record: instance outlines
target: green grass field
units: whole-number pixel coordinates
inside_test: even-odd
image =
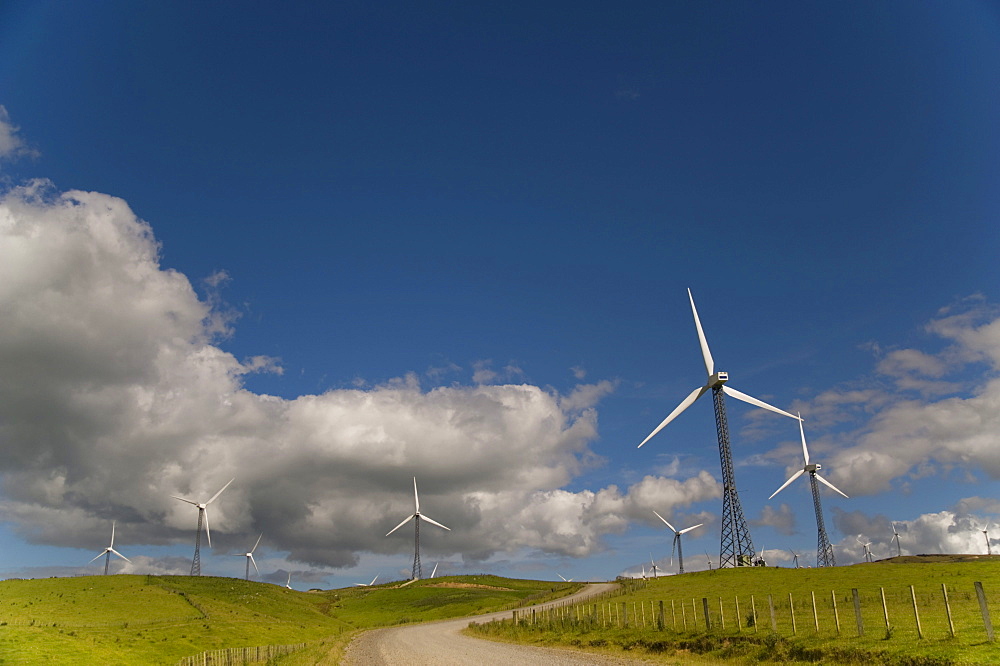
[[[537,620],[536,626],[482,625],[474,631],[494,638],[543,644],[630,651],[672,660],[679,655],[696,653],[713,660],[728,660],[734,663],[778,663],[827,661],[833,663],[940,664],[1000,664],[1000,644],[988,642],[973,582],[981,582],[1000,622],[1000,558],[974,558],[964,562],[945,557],[920,557],[825,569],[758,568],[718,570],[662,577],[629,594],[588,603]],[[858,589],[864,635],[858,636],[852,589]],[[941,586],[947,586],[955,635],[951,636]],[[923,638],[918,638],[910,586],[914,587]],[[660,601],[664,608],[664,630],[657,628]],[[706,628],[703,599],[708,601],[710,629]],[[888,632],[881,600],[884,592],[889,621]],[[772,630],[769,596],[774,606],[775,625]]]
[[[506,579],[490,576],[457,576],[436,578],[397,588],[398,583],[318,592],[299,592],[278,586],[229,578],[172,576],[121,576],[0,581],[0,664],[176,664],[182,657],[220,648],[307,643],[307,649],[281,660],[281,664],[334,663],[350,635],[360,629],[396,624],[470,615],[495,609],[511,607],[527,599],[555,598],[577,589],[580,585]]]

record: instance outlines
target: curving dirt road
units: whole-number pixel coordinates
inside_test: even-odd
[[[491,641],[464,635],[460,632],[472,621],[483,622],[512,616],[510,611],[409,626],[377,629],[365,632],[353,640],[347,649],[343,663],[350,665],[398,665],[443,666],[447,665],[506,666],[513,664],[542,664],[558,666],[583,665],[616,665],[650,663],[642,661],[561,649],[537,647]],[[615,588],[616,584],[607,583],[589,585],[573,595],[552,603],[537,605],[535,609],[542,609],[571,600],[579,600]]]

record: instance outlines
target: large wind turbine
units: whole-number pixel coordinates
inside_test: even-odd
[[[809,474],[818,533],[817,550],[817,567],[835,566],[835,561],[833,549],[826,532],[823,517],[817,480],[847,498],[848,496],[818,474],[817,471],[823,467],[818,464],[811,463],[804,433],[801,417],[799,422],[801,441],[804,459],[804,467],[791,476],[791,477],[767,499],[771,499],[805,472]]]
[[[259,576],[259,570],[254,559],[253,554],[256,548],[259,544],[262,538],[262,532],[253,547],[250,551],[243,554],[239,554],[235,556],[246,556],[246,572],[245,579],[249,581],[249,569],[251,562]]]
[[[190,575],[200,575],[200,536],[203,523],[209,547],[211,546],[209,522],[207,516],[207,505],[214,501],[235,479],[233,478],[214,495],[207,501],[202,503],[172,495],[173,498],[189,503],[198,507],[198,522],[196,530],[196,541],[194,555]]]
[[[420,513],[416,479],[414,477],[413,482],[414,486],[415,504],[415,509],[414,513],[388,532],[385,536],[388,536],[411,520],[415,520],[415,552],[412,573],[412,579],[419,580],[422,576],[422,572],[420,558],[420,551],[419,528],[421,520],[423,520],[449,531],[449,528]]]
[[[113,554],[130,563],[132,562],[113,548],[115,532],[115,522],[113,522],[112,529],[111,541],[109,546],[97,556],[90,561],[91,564],[102,556],[106,556],[104,575],[108,575],[109,569],[110,555]]]
[[[754,550],[747,523],[742,510],[736,486],[734,468],[724,399],[725,395],[791,418],[797,418],[791,414],[727,386],[728,373],[715,370],[714,362],[689,288],[687,290],[708,378],[705,385],[694,390],[661,422],[639,446],[641,447],[707,391],[712,390],[724,487],[719,568],[730,566],[748,566],[752,564]]]
[[[674,532],[674,536],[672,545],[671,560],[672,561],[675,547],[678,555],[678,573],[683,575],[684,571],[683,560],[681,541],[681,535],[703,525],[699,524],[680,530],[676,530],[670,523],[654,510],[654,514],[664,522],[670,530]]]

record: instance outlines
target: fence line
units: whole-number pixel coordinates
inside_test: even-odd
[[[288,645],[271,645],[213,650],[182,658],[176,666],[240,666],[253,663],[266,662],[274,658],[287,655],[306,647],[306,642]]]

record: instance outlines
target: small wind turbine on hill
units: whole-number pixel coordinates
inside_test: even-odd
[[[356,583],[353,585],[358,586],[369,587],[374,585],[376,581],[380,574],[374,577],[370,583]]]
[[[798,559],[799,555],[794,551],[790,549],[789,548],[789,552],[793,555],[793,559],[794,567],[796,569],[800,568]]]
[[[708,568],[709,571],[713,570],[712,561],[710,556],[708,552],[706,550],[705,552],[707,560]]]
[[[102,556],[106,556],[104,575],[108,575],[109,569],[110,555],[114,554],[124,560],[131,563],[132,562],[113,548],[115,533],[115,522],[113,522],[112,529],[111,541],[109,546],[97,556],[91,560],[88,564],[98,559]]]
[[[870,549],[871,541],[866,542],[862,540],[859,535],[856,540],[862,545],[864,555],[866,562],[872,562],[873,560],[872,554]]]
[[[420,559],[420,548],[419,531],[421,519],[450,532],[449,528],[420,513],[416,479],[414,476],[413,480],[415,501],[415,512],[391,530],[385,536],[387,537],[411,520],[415,520],[415,550],[413,567],[412,572],[412,579],[419,580],[422,576],[422,571]]]
[[[291,572],[288,572],[288,576],[285,587],[288,589],[291,589],[290,582],[291,576]]]
[[[736,486],[734,467],[724,397],[725,395],[791,418],[798,418],[791,414],[727,386],[728,373],[715,370],[714,361],[696,309],[690,289],[687,289],[708,379],[704,386],[695,389],[639,444],[640,448],[706,392],[712,390],[723,479],[723,504],[719,568],[730,566],[751,566],[754,549],[745,517],[742,510]]]
[[[190,575],[200,575],[200,552],[201,530],[203,523],[209,547],[211,547],[210,532],[209,523],[207,515],[207,506],[215,500],[235,479],[233,478],[214,495],[207,501],[202,503],[176,496],[171,497],[188,503],[194,505],[198,508],[198,522],[196,530],[196,539],[195,550]]]
[[[826,532],[823,517],[817,480],[845,497],[849,497],[816,472],[822,468],[820,464],[811,463],[801,418],[799,414],[799,425],[804,461],[804,467],[796,472],[768,498],[770,500],[800,476],[808,471],[817,526],[817,567],[835,566],[835,560],[832,546]]]
[[[704,524],[699,524],[685,528],[681,530],[677,530],[664,518],[654,510],[654,514],[663,522],[665,523],[670,530],[674,532],[671,555],[671,564],[675,548],[678,556],[678,573],[683,575],[684,571],[683,560],[681,541],[681,535],[691,531]]]
[[[895,539],[897,548],[897,556],[901,556],[900,536],[895,526],[894,522],[891,522],[892,529],[893,533],[893,537],[890,542]]]
[[[981,530],[984,535],[986,541],[987,551],[987,555],[990,556],[992,555],[992,551],[990,539],[988,533],[988,524],[987,527]]]
[[[251,562],[259,576],[259,570],[254,559],[253,554],[256,548],[259,544],[262,538],[262,533],[250,551],[243,554],[238,554],[234,556],[246,556],[246,570],[245,579],[249,581],[249,571]]]
[[[651,571],[654,579],[658,578],[657,573],[659,568],[658,567],[655,562],[651,553],[650,552],[651,564]]]

